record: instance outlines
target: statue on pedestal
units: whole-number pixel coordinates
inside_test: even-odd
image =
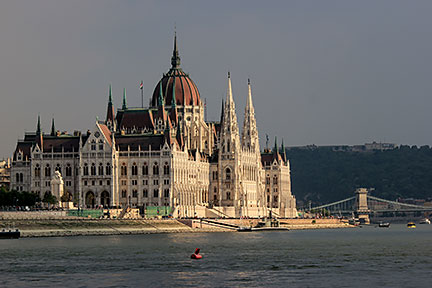
[[[60,200],[64,193],[64,182],[60,172],[56,170],[51,180],[51,194],[56,197],[56,198],[59,204],[60,202]]]

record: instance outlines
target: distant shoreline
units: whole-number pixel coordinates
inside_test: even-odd
[[[180,221],[175,219],[159,220],[148,219],[132,220],[98,219],[4,219],[0,220],[0,228],[4,228],[11,227],[20,229],[22,238],[35,237],[59,237],[82,236],[124,235],[151,234],[176,233],[198,233],[221,232],[236,232],[236,230],[232,230],[221,227],[210,226],[201,223],[199,219],[191,219],[187,221]],[[346,228],[351,226],[345,223],[333,221],[327,221],[332,219],[317,219],[319,223],[312,224],[311,219],[282,219],[281,226],[294,230],[316,229]],[[255,221],[253,220],[227,219],[218,219],[225,222],[245,223],[239,225],[249,225],[243,221]]]

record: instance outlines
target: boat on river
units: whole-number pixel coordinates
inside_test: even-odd
[[[390,223],[388,222],[380,222],[378,225],[378,227],[382,228],[386,228],[390,227]]]
[[[407,224],[407,228],[416,228],[416,224],[414,222],[410,222]]]
[[[419,223],[420,224],[431,224],[431,221],[427,218],[423,218],[425,219],[421,219]]]
[[[16,239],[20,238],[20,233],[19,229],[7,229],[3,228],[0,232],[0,239]]]

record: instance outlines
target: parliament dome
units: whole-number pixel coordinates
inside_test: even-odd
[[[174,103],[173,99],[175,99],[175,104],[182,106],[196,106],[200,105],[200,95],[197,87],[194,82],[190,79],[189,75],[180,68],[180,58],[177,47],[176,35],[174,41],[174,48],[171,60],[172,67],[162,78],[157,84],[153,93],[151,105],[156,107],[159,103],[159,95],[162,94],[165,106],[172,106]]]

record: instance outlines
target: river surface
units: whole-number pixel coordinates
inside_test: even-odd
[[[37,238],[26,238],[15,240],[0,240],[0,287],[184,287],[389,287],[432,287],[432,225],[418,225],[416,229],[407,229],[405,225],[395,225],[388,228],[377,228],[373,226],[358,228],[269,232],[221,233],[187,233],[113,236]],[[196,246],[201,248],[202,260],[189,259]]]

